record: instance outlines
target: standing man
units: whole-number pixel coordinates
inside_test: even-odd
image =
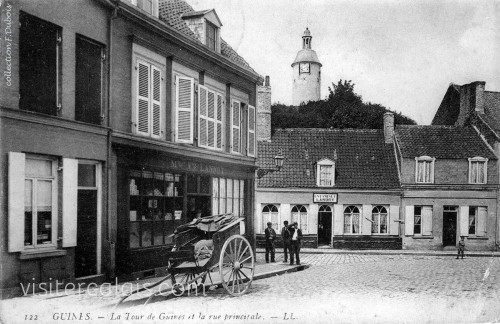
[[[284,257],[284,263],[287,263],[288,261],[288,252],[290,249],[290,232],[288,228],[288,221],[284,221],[284,226],[281,231],[281,236],[283,241]],[[290,254],[292,253],[290,250]]]
[[[292,227],[289,229],[291,237],[290,246],[291,247],[290,252],[290,265],[294,265],[294,255],[296,258],[296,264],[300,266],[299,250],[300,252],[300,245],[302,237],[302,233],[300,229],[298,227],[298,223],[294,222]]]
[[[266,263],[269,263],[269,251],[271,254],[271,262],[275,262],[275,252],[274,241],[276,237],[276,233],[274,229],[272,227],[272,223],[268,221],[267,226],[268,226],[265,230],[265,234],[266,248],[265,257]]]

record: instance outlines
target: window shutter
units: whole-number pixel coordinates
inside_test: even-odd
[[[413,235],[414,233],[414,206],[412,205],[410,205],[405,207],[405,235]]]
[[[8,216],[8,252],[21,252],[24,248],[24,240],[25,214],[24,216],[25,203],[24,199],[25,195],[25,153],[9,152],[8,157]]]
[[[309,215],[308,219],[309,225],[309,233],[307,234],[317,234],[318,232],[318,226],[317,222],[318,218],[318,212],[319,208],[318,204],[311,204],[308,211]]]
[[[233,101],[232,110],[232,119],[231,117],[232,123],[232,152],[236,153],[240,153],[240,111],[241,113],[240,107],[240,103],[236,101]]]
[[[221,95],[217,94],[217,99],[216,108],[217,106],[216,115],[216,148],[218,149],[222,149],[223,143],[223,135],[222,137],[223,131],[223,98]]]
[[[468,236],[469,220],[469,206],[460,206],[459,211],[459,224],[460,236]]]
[[[336,235],[342,235],[343,233],[344,222],[343,207],[342,205],[335,204],[334,207],[334,214],[333,219],[334,217],[333,228],[333,234]]]
[[[77,200],[78,186],[77,182],[78,176],[78,161],[74,159],[63,158],[63,187],[62,192],[63,196],[62,207],[62,238],[63,236],[62,245],[64,247],[72,247],[77,245]]]
[[[255,107],[251,106],[249,106],[248,113],[248,145],[247,143],[248,149],[248,155],[251,156],[255,156]]]
[[[210,91],[209,91],[207,95],[207,110],[208,108],[207,115],[207,138],[208,146],[211,148],[215,148],[215,109],[216,111],[215,93]]]
[[[360,220],[362,228],[361,233],[361,234],[366,235],[371,235],[372,227],[372,222],[370,221],[372,218],[372,206],[370,205],[363,205],[362,207],[361,216],[360,214],[361,220]]]
[[[152,137],[161,137],[161,87],[162,89],[161,82],[161,71],[153,65],[152,68]]]
[[[194,84],[194,80],[191,78],[176,76],[176,124],[176,141],[183,143],[193,143],[193,106]]]
[[[150,118],[149,114],[150,98],[150,86],[149,82],[150,78],[150,70],[149,65],[143,62],[138,60],[137,63],[137,106],[136,133],[142,134],[149,135],[149,124]]]
[[[207,134],[207,106],[208,108],[207,99],[207,93],[208,91],[206,87],[199,85],[199,89],[198,93],[199,99],[199,126],[198,133],[199,145],[204,147],[208,147]]]
[[[422,234],[426,236],[428,236],[432,235],[432,218],[433,216],[432,207],[428,206],[423,206],[422,209],[422,226],[423,226],[422,230]]]
[[[390,205],[389,211],[389,215],[388,220],[390,224],[389,225],[389,235],[399,235],[399,206],[397,205]]]
[[[485,207],[478,207],[477,222],[477,226],[476,235],[479,236],[484,236],[486,235],[486,231],[487,213],[487,208]]]

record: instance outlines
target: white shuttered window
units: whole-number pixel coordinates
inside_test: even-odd
[[[223,104],[222,95],[212,91],[201,85],[199,87],[199,99],[198,101],[199,123],[198,131],[199,145],[203,147],[220,150],[222,149],[222,133],[223,135],[222,124]]]
[[[238,101],[233,101],[231,109],[231,143],[232,147],[231,151],[234,153],[241,153],[241,103]]]
[[[248,141],[247,145],[248,149],[248,155],[251,156],[255,156],[255,128],[256,130],[255,121],[255,107],[251,106],[248,106]]]
[[[176,76],[175,86],[176,92],[176,126],[175,135],[176,142],[185,143],[193,143],[193,109],[194,105],[193,101],[194,91],[194,79],[181,76]]]
[[[156,138],[162,138],[162,132],[162,75],[161,68],[153,64],[137,58],[135,68],[136,73],[135,76],[136,86],[135,99],[136,112],[134,125],[135,133]]]

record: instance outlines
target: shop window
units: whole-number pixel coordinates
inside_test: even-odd
[[[372,210],[372,234],[386,234],[387,232],[387,227],[388,215],[386,207],[382,206],[375,206]]]
[[[195,218],[208,216],[212,215],[212,210],[210,205],[211,201],[211,189],[210,191],[211,180],[210,176],[204,175],[196,175],[188,174],[187,178],[188,182],[188,220],[191,220]]]
[[[55,245],[55,240],[53,228],[57,220],[57,216],[55,212],[57,207],[57,191],[56,189],[57,173],[56,169],[57,161],[47,158],[32,156],[28,156],[25,161],[25,193],[24,198],[25,204],[24,243],[25,248],[37,248],[49,245]]]
[[[487,215],[487,208],[485,207],[469,206],[468,233],[470,235],[477,236],[481,236],[485,235],[485,227]]]
[[[62,31],[61,28],[52,24],[25,13],[21,11],[20,16],[19,63],[19,75],[20,79],[19,88],[19,103],[20,109],[51,115],[57,115],[60,108],[60,57],[62,40],[61,35]]]
[[[291,222],[292,224],[296,222],[297,222],[299,227],[305,235],[306,234],[307,234],[309,229],[308,226],[308,212],[306,206],[302,205],[294,205],[296,206],[292,206],[291,213]]]
[[[212,91],[205,87],[200,85],[199,88],[198,113],[199,117],[198,125],[198,132],[199,146],[218,150],[222,150],[223,140],[223,111],[224,106],[223,95]]]
[[[232,213],[238,216],[244,216],[244,180],[219,178],[212,178],[212,209],[214,214],[219,214]]]
[[[344,209],[344,234],[359,234],[360,232],[360,211],[358,207],[356,206],[349,206]]]
[[[469,159],[469,183],[474,184],[486,184],[487,182],[487,163],[488,159],[483,158],[479,157],[477,157]]]
[[[75,83],[75,119],[79,121],[100,125],[102,112],[101,110],[102,98],[102,64],[103,46],[78,35],[76,36],[76,60]]]
[[[434,168],[435,158],[432,158],[427,156],[423,156],[421,157],[415,158],[416,164],[416,168],[415,179],[416,183],[433,183],[434,181]]]
[[[278,207],[274,205],[270,204],[269,205],[265,205],[262,210],[262,233],[265,233],[264,232],[267,227],[267,223],[270,222],[272,223],[272,227],[276,230],[278,230],[279,221],[278,216],[279,214]]]
[[[171,235],[176,227],[184,223],[183,214],[184,176],[179,174],[158,172],[147,170],[132,170],[130,173],[129,183],[130,197],[130,210],[129,214],[130,228],[130,248],[135,248],[169,244],[173,243]]]

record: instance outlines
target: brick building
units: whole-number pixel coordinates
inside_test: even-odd
[[[196,11],[185,2],[178,0],[123,1],[90,0],[38,2],[20,0],[5,4],[1,19],[9,22],[8,42],[2,42],[2,53],[9,54],[9,60],[2,60],[2,69],[9,72],[1,82],[0,114],[1,144],[0,164],[2,169],[0,220],[2,274],[0,285],[2,297],[22,293],[21,285],[33,284],[37,290],[59,283],[100,282],[117,278],[122,280],[153,275],[164,270],[174,228],[196,216],[229,212],[244,216],[253,215],[254,184],[257,86],[264,80],[220,36],[221,23],[215,10]],[[253,217],[247,217],[247,229],[253,229]]]
[[[401,249],[401,241],[399,234],[400,204],[400,186],[393,142],[392,133],[385,134],[383,130],[353,129],[282,129],[276,131],[271,141],[263,141],[258,143],[259,168],[264,169],[273,169],[275,156],[280,153],[284,156],[283,168],[267,174],[258,180],[256,191],[256,216],[255,227],[258,243],[263,244],[265,224],[270,220],[279,234],[284,221],[293,222],[297,221],[304,234],[304,246],[311,247],[329,245],[335,248],[360,249]],[[389,118],[386,122],[394,122]]]
[[[498,216],[497,218],[498,173],[497,158],[493,151],[471,126],[411,126],[401,125],[396,127],[396,135],[397,157],[402,189],[402,205],[404,212],[404,224],[403,247],[409,249],[455,249],[460,236],[467,236],[467,248],[471,250],[489,250],[494,248],[497,237]]]

